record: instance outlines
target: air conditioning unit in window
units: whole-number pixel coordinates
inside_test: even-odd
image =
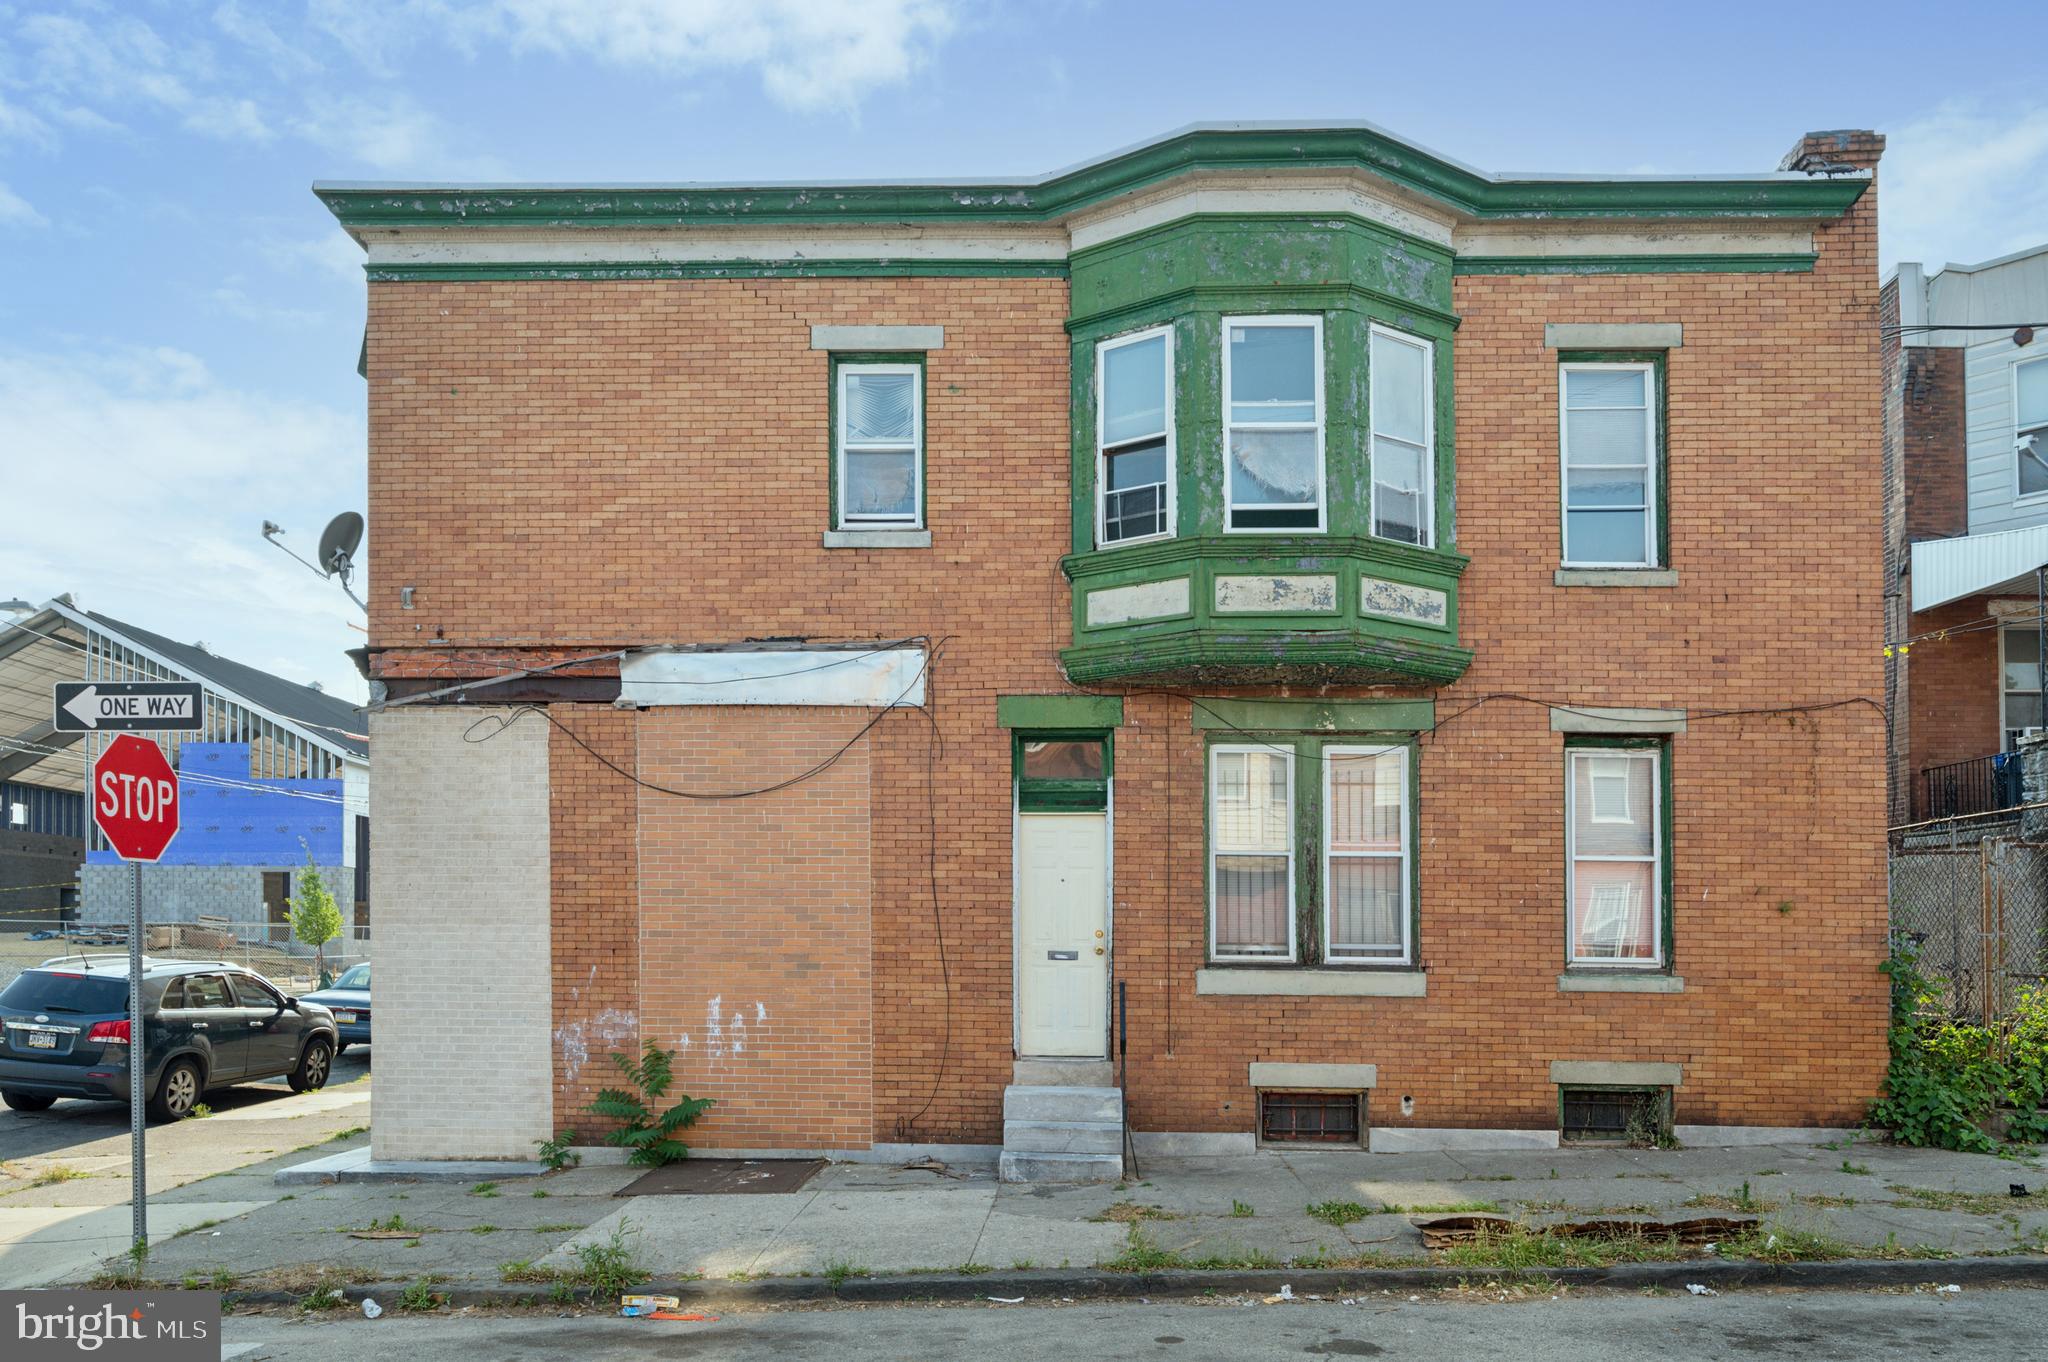
[[[11,827],[26,827],[29,819],[29,813],[27,804],[22,802],[13,802],[8,805],[7,812],[7,824]]]

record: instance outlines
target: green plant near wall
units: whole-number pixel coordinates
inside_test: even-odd
[[[1898,1143],[1972,1152],[1995,1152],[2000,1140],[1987,1126],[2006,1107],[2005,1139],[2020,1143],[2040,1143],[2048,1136],[2048,988],[2022,989],[2009,1016],[1993,1026],[1959,1021],[1941,1011],[1934,984],[1920,972],[1914,950],[1899,942],[1883,967],[1891,982],[1890,1062],[1883,1095],[1870,1105],[1869,1121],[1888,1128]]]
[[[343,922],[341,912],[333,894],[329,889],[308,848],[306,867],[298,876],[299,893],[288,899],[290,924],[295,939],[315,950],[316,972],[324,988],[329,982],[324,962],[324,945],[342,934]]]
[[[614,1051],[611,1058],[634,1089],[603,1088],[585,1109],[592,1114],[620,1122],[620,1126],[603,1137],[609,1144],[630,1149],[629,1164],[654,1168],[689,1158],[689,1146],[674,1135],[693,1124],[715,1101],[684,1096],[664,1110],[658,1110],[673,1082],[673,1053],[648,1040],[638,1060]]]

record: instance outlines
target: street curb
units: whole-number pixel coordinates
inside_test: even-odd
[[[972,1274],[946,1273],[847,1277],[836,1285],[824,1277],[775,1277],[749,1281],[652,1281],[630,1288],[635,1292],[678,1296],[689,1308],[831,1303],[930,1303],[1021,1296],[1041,1304],[1050,1299],[1174,1299],[1216,1294],[1270,1295],[1287,1285],[1296,1297],[1361,1295],[1376,1292],[1440,1290],[1478,1281],[1546,1282],[1575,1287],[1682,1289],[1695,1283],[1718,1290],[1751,1287],[1855,1289],[1936,1284],[1974,1286],[2048,1283],[2048,1256],[2018,1255],[1908,1260],[1848,1260],[1781,1264],[1720,1260],[1618,1264],[1607,1268],[1509,1269],[1430,1267],[1370,1269],[1278,1269],[1120,1273],[1093,1269]],[[449,1306],[555,1305],[550,1284],[468,1281],[433,1284]],[[350,1303],[374,1297],[390,1312],[408,1281],[339,1287]],[[244,1305],[296,1305],[302,1295],[283,1291],[227,1292],[228,1302]],[[616,1297],[581,1287],[571,1289],[576,1303],[609,1307]]]

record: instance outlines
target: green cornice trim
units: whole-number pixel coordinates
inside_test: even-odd
[[[1086,643],[1062,650],[1060,657],[1069,680],[1083,684],[1131,679],[1200,684],[1353,683],[1449,684],[1464,673],[1474,652],[1454,645],[1377,636],[1360,630],[1296,630],[1250,634],[1191,628],[1178,633]]]
[[[1204,699],[1190,710],[1192,731],[1227,730],[1297,732],[1415,732],[1435,727],[1435,706],[1431,699],[1339,701]]]
[[[1194,285],[1146,297],[1140,301],[1094,312],[1072,314],[1065,325],[1070,334],[1094,332],[1110,335],[1137,320],[1157,314],[1207,310],[1236,311],[1324,311],[1355,298],[1389,309],[1432,320],[1454,329],[1461,323],[1456,313],[1348,282],[1334,281],[1320,284],[1300,285],[1251,283]]]
[[[1312,128],[1196,128],[1048,177],[1019,182],[769,186],[589,186],[573,187],[320,184],[313,191],[349,229],[507,225],[554,228],[663,227],[733,221],[802,223],[955,220],[1042,222],[1188,172],[1349,168],[1371,173],[1474,219],[1701,218],[1835,218],[1848,210],[1870,185],[1867,177],[1749,178],[1505,179],[1477,172],[1365,126]]]
[[[1116,696],[1055,694],[1051,695],[1006,695],[997,697],[997,716],[1000,727],[1014,729],[1077,730],[1098,730],[1119,727],[1123,722],[1123,699]]]
[[[1069,271],[1065,261],[855,259],[740,261],[543,263],[415,263],[367,265],[366,274],[371,282],[548,280],[567,281],[879,277],[1004,277],[1065,278]]]
[[[1811,273],[1818,257],[1813,253],[1739,254],[1691,254],[1514,256],[1490,257],[1456,257],[1451,268],[1454,275],[1621,275],[1683,273]]]

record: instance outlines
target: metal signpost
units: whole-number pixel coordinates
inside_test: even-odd
[[[132,1207],[132,1241],[138,1255],[147,1253],[145,1126],[146,1030],[143,997],[143,954],[142,863],[159,861],[179,829],[179,794],[177,777],[157,742],[132,735],[134,731],[187,731],[197,728],[201,705],[200,686],[169,683],[57,684],[53,704],[58,730],[117,732],[94,762],[91,777],[93,820],[112,850],[131,865],[131,909],[129,931],[129,1041]]]

